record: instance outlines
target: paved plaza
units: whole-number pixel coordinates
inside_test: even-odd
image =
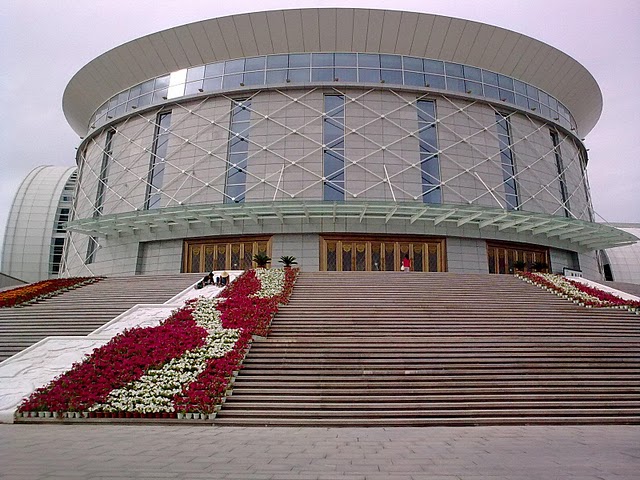
[[[407,480],[412,479],[446,480],[467,479],[523,479],[636,480],[640,478],[640,426],[609,426],[410,428],[278,428],[82,425],[0,425],[0,480],[71,479],[236,479],[240,480],[293,479]]]

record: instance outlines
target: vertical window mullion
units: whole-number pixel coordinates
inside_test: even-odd
[[[103,151],[101,166],[99,173],[96,198],[93,214],[94,218],[102,215],[105,192],[108,179],[108,172],[113,150],[112,146],[113,142],[113,138],[115,134],[115,130],[112,129],[107,131],[104,150]]]
[[[167,112],[162,112],[157,115],[154,138],[151,155],[149,174],[147,182],[145,209],[160,208],[161,193],[161,189],[163,185],[165,166],[165,159],[168,153],[169,133],[169,128],[171,120],[171,111]]]
[[[229,136],[227,152],[227,168],[224,203],[243,203],[245,200],[246,186],[246,175],[249,146],[248,138],[249,134],[251,111],[251,99],[238,99],[232,101],[232,109],[230,119]]]
[[[436,117],[435,102],[431,100],[418,100],[417,105],[418,127],[418,133],[420,156],[422,192],[422,198],[424,203],[433,203],[438,204],[442,203],[442,199],[440,183],[440,169],[438,151],[438,142],[436,124]]]
[[[570,218],[571,216],[569,204],[567,187],[565,178],[563,161],[559,141],[558,131],[550,130],[550,135],[553,146],[556,165],[560,187],[560,191],[563,207],[565,217]]]
[[[344,201],[345,197],[345,180],[344,159],[345,151],[344,140],[345,108],[343,95],[325,95],[324,100],[323,137],[323,199],[326,201]]]
[[[519,206],[519,201],[517,183],[515,177],[515,170],[514,153],[512,149],[512,141],[510,129],[510,125],[508,117],[504,114],[496,112],[496,120],[498,129],[498,137],[503,177],[503,183],[505,192],[506,210],[518,210]]]

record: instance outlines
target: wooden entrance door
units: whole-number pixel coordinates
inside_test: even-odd
[[[253,255],[260,253],[271,255],[271,245],[270,238],[260,237],[260,238],[201,240],[185,241],[183,265],[183,271],[187,273],[207,272],[217,270],[244,270],[253,268]]]

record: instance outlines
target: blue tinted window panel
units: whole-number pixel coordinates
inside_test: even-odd
[[[224,76],[223,84],[223,88],[235,88],[241,86],[241,83],[244,83],[244,74],[231,74]]]
[[[207,92],[221,90],[222,86],[222,77],[216,77],[212,78],[206,78],[203,82],[203,90]]]
[[[386,70],[382,69],[381,72],[381,79],[386,83],[401,85],[403,84],[402,71],[400,70]]]
[[[425,74],[425,86],[432,88],[445,90],[445,77],[437,75]]]
[[[482,77],[481,70],[478,68],[465,65],[463,68],[464,76],[465,79],[480,82],[482,81]]]
[[[264,85],[265,81],[265,71],[255,71],[253,72],[245,73],[244,78],[244,82],[246,86],[253,85]]]
[[[344,201],[344,188],[343,184],[337,184],[334,182],[331,183],[325,182],[323,192],[323,196],[325,201]]]
[[[342,123],[336,120],[329,118],[325,118],[324,125],[324,143],[328,143],[344,137],[344,127]]]
[[[451,76],[461,78],[463,78],[463,66],[459,64],[447,62],[445,62],[445,72],[447,76]]]
[[[425,73],[430,73],[435,74],[444,75],[445,71],[444,70],[444,62],[436,60],[424,59],[423,64],[423,68]]]
[[[358,67],[380,68],[380,59],[378,54],[358,54]]]
[[[405,70],[422,73],[424,71],[423,66],[423,60],[420,58],[404,56],[403,59],[403,65]]]
[[[187,70],[186,81],[189,82],[194,82],[192,81],[200,80],[204,78],[205,66],[197,66],[199,67],[190,68]]]
[[[271,55],[267,57],[267,69],[282,68],[288,68],[288,55]]]
[[[423,203],[434,204],[440,204],[442,203],[440,187],[434,186],[425,185],[423,188]]]
[[[150,81],[145,82],[140,85],[141,89],[141,94],[150,93],[153,91],[154,87],[154,81],[152,80],[148,80]]]
[[[531,85],[527,84],[526,87],[526,93],[528,97],[536,101],[540,98],[538,97],[539,93],[538,89],[534,87]]]
[[[202,80],[198,81],[192,82],[186,84],[185,87],[185,95],[192,95],[200,93],[204,90],[202,84],[203,86],[203,84]]]
[[[312,67],[332,67],[334,64],[334,55],[330,53],[317,53],[312,55]]]
[[[168,89],[161,89],[163,90],[158,90],[154,91],[153,96],[153,103],[162,102],[167,99],[167,97]]]
[[[365,83],[380,83],[380,70],[360,68],[358,69],[359,75],[359,81]]]
[[[289,81],[296,83],[308,83],[310,80],[310,68],[301,68],[299,69],[292,69],[288,70],[288,77]]]
[[[334,81],[334,73],[333,68],[312,68],[312,82],[327,82]]]
[[[353,54],[347,53],[336,53],[334,56],[335,65],[341,67],[357,67],[357,56],[354,52]]]
[[[402,60],[401,56],[397,55],[393,55],[381,54],[380,57],[380,64],[381,68],[386,69],[398,69],[398,70],[402,69]]]
[[[311,54],[290,54],[289,57],[289,67],[292,68],[309,67],[311,63]]]
[[[338,116],[344,116],[344,97],[337,95],[326,95],[324,99],[325,101],[325,113],[333,117]]]
[[[524,96],[516,93],[515,98],[515,104],[519,106],[526,109],[528,108],[528,101],[527,97]]]
[[[266,84],[278,84],[286,82],[287,74],[287,70],[268,70],[266,73]]]
[[[404,81],[405,85],[417,86],[418,87],[425,87],[425,77],[423,74],[414,72],[404,71]]]
[[[509,77],[502,75],[498,75],[498,86],[504,89],[511,90],[513,90],[514,86],[513,79]]]
[[[357,82],[357,69],[353,68],[336,68],[334,74],[337,79],[342,82]]]
[[[171,76],[167,75],[165,76],[159,77],[155,79],[155,83],[154,88],[156,90],[168,87],[169,85],[170,77]]]
[[[148,93],[150,94],[144,94],[137,98],[137,104],[138,108],[148,105],[152,103],[152,94]]]
[[[459,92],[466,92],[465,85],[465,81],[459,78],[447,77],[446,82],[447,80],[447,90]]]
[[[226,74],[243,72],[244,68],[245,60],[243,59],[237,59],[235,60],[230,60],[225,62],[224,72],[226,76]]]
[[[128,97],[129,99],[133,99],[137,97],[141,94],[141,86],[139,85],[136,86],[130,89],[128,93],[129,93]]]
[[[265,57],[253,57],[245,59],[245,71],[250,71],[263,70],[265,69],[266,59]]]
[[[547,117],[551,117],[551,111],[548,106],[542,105],[540,107],[540,112],[543,116]]]
[[[482,78],[484,83],[490,85],[494,86],[498,86],[498,76],[496,73],[483,70],[482,73]]]
[[[482,84],[480,83],[475,82],[466,80],[465,83],[465,91],[470,94],[481,96],[483,95]]]
[[[517,80],[513,80],[514,86],[514,91],[518,94],[526,95],[526,86],[524,83]]]
[[[515,96],[513,92],[508,90],[500,89],[499,90],[499,96],[501,101],[504,101],[510,103],[515,103]]]
[[[485,84],[484,87],[484,95],[489,98],[496,100],[500,100],[500,98],[499,91],[497,87]]]
[[[207,64],[205,67],[205,75],[203,75],[207,78],[220,76],[223,74],[224,68],[224,63],[220,62],[219,63]]]

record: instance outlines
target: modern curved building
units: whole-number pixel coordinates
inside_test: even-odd
[[[77,167],[47,166],[40,166],[31,171],[19,186],[11,208],[6,226],[2,256],[1,272],[12,277],[28,282],[34,282],[59,276],[65,242],[66,224],[69,219],[72,207],[77,175]]]
[[[587,153],[581,139],[594,127],[602,111],[602,94],[592,75],[572,57],[533,38],[490,25],[436,15],[396,11],[328,8],[259,12],[201,21],[145,36],[108,51],[83,67],[69,82],[62,101],[66,118],[83,140],[78,150],[78,185],[65,269],[67,275],[101,274],[118,275],[250,267],[252,255],[262,251],[274,258],[292,254],[306,270],[398,270],[403,257],[409,254],[415,270],[507,273],[517,260],[547,265],[554,271],[581,269],[587,277],[601,278],[596,250],[635,242],[635,235],[594,222],[586,173]]]
[[[601,252],[601,259],[603,266],[605,279],[615,281],[635,284],[640,285],[640,242],[634,244],[605,250]],[[640,224],[615,224],[616,227],[640,238]]]

